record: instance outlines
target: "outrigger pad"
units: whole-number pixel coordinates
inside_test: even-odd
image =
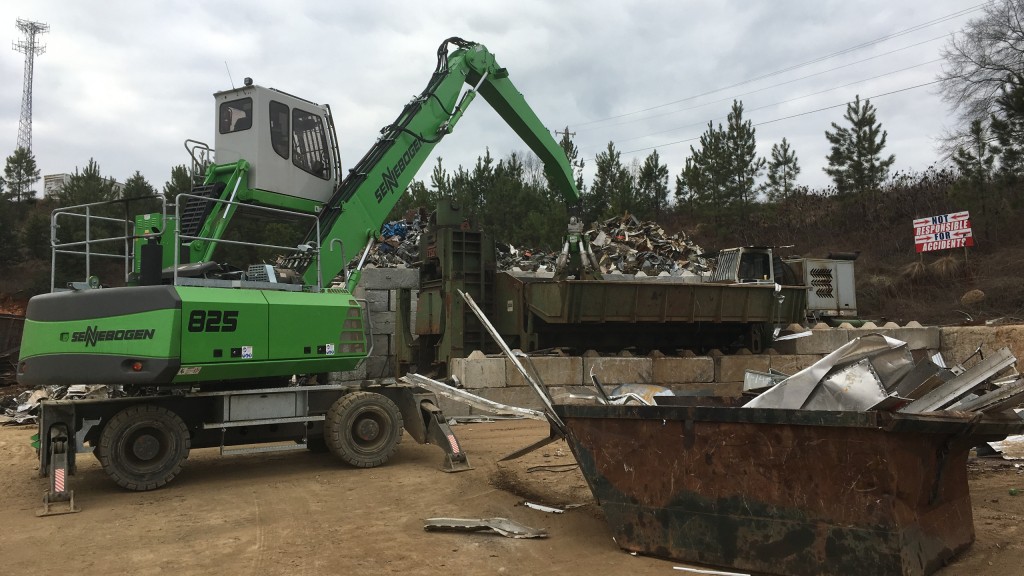
[[[431,414],[428,424],[427,434],[430,442],[439,446],[446,453],[440,467],[442,471],[451,473],[465,471],[473,469],[469,463],[468,458],[439,409]]]
[[[42,517],[77,513],[82,510],[76,506],[74,498],[74,493],[71,489],[51,500],[49,492],[45,492],[43,498],[43,508],[36,512],[36,517]],[[68,504],[68,508],[58,509],[51,508],[51,505],[64,502]]]

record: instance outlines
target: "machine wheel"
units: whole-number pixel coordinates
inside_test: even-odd
[[[398,407],[388,398],[380,394],[363,391],[357,391],[345,395],[335,401],[326,414],[324,437],[331,452],[346,462],[354,466],[367,468],[382,465],[396,452],[403,433],[403,420]]]
[[[147,404],[141,404],[128,407],[114,415],[102,430],[98,450],[98,456],[102,466],[109,476],[119,485],[130,490],[143,491],[159,488],[172,480],[181,470],[183,462],[187,457],[191,446],[189,431],[183,420],[177,414],[163,407]]]

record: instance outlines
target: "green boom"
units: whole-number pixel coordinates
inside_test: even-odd
[[[379,233],[379,228],[438,142],[452,130],[478,92],[542,161],[548,174],[569,204],[578,203],[579,197],[567,156],[509,79],[507,70],[497,64],[494,56],[483,45],[451,37],[442,43],[438,51],[438,66],[424,91],[406,106],[395,122],[385,128],[380,139],[355,166],[328,203],[321,216],[321,236],[318,240],[312,231],[306,241],[317,241],[322,248],[322,267],[325,279],[342,271],[346,263],[343,256],[351,258]],[[304,272],[305,284],[316,284],[317,270],[313,266]],[[464,83],[473,87],[459,97]],[[458,48],[448,56],[448,44]],[[345,250],[332,249],[339,241]]]

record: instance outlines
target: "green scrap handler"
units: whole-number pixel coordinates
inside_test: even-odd
[[[389,212],[438,142],[450,132],[479,93],[538,156],[570,204],[580,199],[565,155],[485,46],[451,37],[439,46],[437,66],[424,92],[414,98],[343,180],[331,108],[252,83],[216,94],[217,121],[214,148],[192,140],[185,144],[206,180],[160,212],[124,218],[122,234],[90,238],[88,223],[84,238],[61,239],[70,222],[110,221],[100,204],[61,208],[52,214],[54,263],[58,254],[78,253],[85,258],[86,279],[33,298],[28,305],[17,378],[26,385],[106,384],[125,391],[124,397],[43,401],[39,417],[40,474],[51,478],[44,514],[56,500],[76,505],[66,477],[75,473],[75,455],[92,451],[114,482],[130,490],[152,490],[177,477],[191,448],[218,446],[223,454],[325,447],[353,466],[368,467],[384,464],[396,450],[404,427],[419,442],[436,444],[445,451],[444,470],[468,469],[467,459],[429,391],[407,386],[327,384],[324,373],[351,370],[367,357],[370,328],[364,306],[351,295],[360,271],[351,272],[343,286],[328,287],[353,256],[367,253]],[[224,233],[239,207],[262,212],[264,219],[298,215],[310,223],[305,240],[297,247],[272,246],[250,238],[247,244],[289,252],[279,266],[255,265],[243,270],[215,263],[216,246],[229,242]],[[90,273],[92,260],[106,255],[125,260],[124,287],[102,287]],[[572,261],[585,267],[588,256],[573,245]],[[104,253],[104,246],[121,243],[128,255]]]

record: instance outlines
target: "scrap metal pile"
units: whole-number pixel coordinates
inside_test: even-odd
[[[82,385],[60,386],[42,386],[32,390],[26,390],[14,396],[0,397],[0,425],[17,424],[35,424],[38,415],[40,402],[47,399],[61,400],[121,397],[125,395],[122,389],[118,386],[113,387],[105,385]]]
[[[386,223],[381,228],[382,242],[376,244],[367,257],[367,264],[379,268],[413,267],[417,266],[419,243],[425,224],[418,214],[413,219],[399,220]],[[352,262],[353,267],[358,261],[358,255]]]
[[[842,411],[894,411],[910,414],[947,410],[961,412],[997,413],[1018,406],[1024,399],[1024,381],[1015,368],[1016,359],[1006,347],[988,355],[974,354],[980,358],[967,369],[960,365],[948,369],[939,353],[916,363],[906,343],[880,334],[872,334],[855,339],[837,349],[809,367],[790,376],[774,373],[747,372],[744,392],[760,394],[745,404],[745,408],[773,408]]]
[[[979,356],[968,368],[963,367],[967,362],[948,368],[939,353],[915,363],[907,343],[881,334],[871,334],[850,341],[812,365],[792,375],[776,372],[746,371],[743,390],[746,399],[739,402],[743,408],[768,408],[831,411],[886,411],[913,414],[940,411],[993,414],[1013,409],[1024,403],[1024,378],[1016,370],[1016,359],[1007,347],[985,356],[980,349],[970,359]],[[675,395],[670,388],[649,384],[623,384],[606,393],[595,375],[590,374],[600,395],[573,395],[602,404],[621,405],[625,404],[654,405],[659,403],[659,397]]]
[[[631,275],[642,273],[648,276],[669,275],[673,276],[700,275],[710,272],[711,268],[709,261],[703,256],[703,250],[682,232],[666,236],[664,229],[654,222],[643,222],[628,214],[598,223],[589,231],[591,247],[597,256],[603,273],[619,273]]]
[[[683,232],[669,235],[655,222],[641,221],[628,213],[622,216],[595,223],[587,233],[591,248],[598,260],[602,274],[690,277],[695,279],[710,272],[712,265],[703,255],[703,250],[689,239]],[[499,244],[498,249],[498,269],[503,270],[539,271],[554,272],[559,251],[548,252]]]
[[[712,268],[710,261],[703,256],[703,250],[682,232],[669,235],[657,223],[640,220],[628,214],[595,223],[587,233],[593,251],[597,257],[603,274],[691,277],[707,274]],[[383,241],[373,248],[367,258],[367,264],[379,268],[417,266],[419,242],[427,220],[417,213],[414,217],[390,222],[381,227]],[[499,243],[497,247],[497,266],[499,270],[515,270],[531,272],[553,272],[560,252],[542,250]]]

